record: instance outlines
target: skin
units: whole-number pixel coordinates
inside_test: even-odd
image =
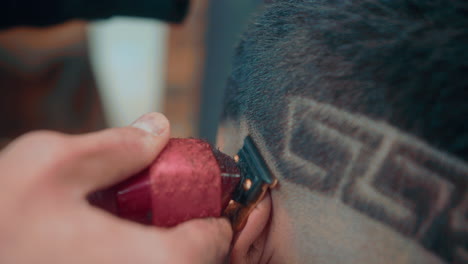
[[[47,131],[32,132],[21,137],[6,147],[0,154],[0,186],[4,187],[0,195],[0,263],[220,263],[225,259],[229,249],[232,233],[229,223],[224,219],[207,219],[190,221],[171,229],[165,229],[144,226],[117,218],[88,204],[86,197],[89,193],[116,183],[146,167],[158,154],[168,141],[170,134],[169,122],[162,114],[152,113],[142,117],[129,127],[114,128],[90,134],[73,136]]]
[[[264,138],[258,133],[246,121],[224,121],[218,130],[218,143],[222,150],[229,154],[235,154],[242,145],[243,138],[250,134],[256,143],[263,157],[279,181],[279,187],[271,191],[270,195],[263,200],[249,218],[248,222],[245,228],[240,234],[234,245],[231,257],[232,263],[373,263],[443,263],[441,260],[418,244],[394,231],[393,229],[374,220],[332,198],[326,197],[303,186],[289,182],[275,169],[272,154],[267,152],[263,144]]]

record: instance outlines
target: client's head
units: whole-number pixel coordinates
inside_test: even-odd
[[[261,230],[239,241],[248,244],[239,246],[240,259],[270,260],[274,263],[311,263],[315,261],[332,263],[421,262],[455,261],[467,258],[467,224],[468,196],[466,190],[468,175],[468,131],[466,123],[468,115],[468,79],[465,75],[468,71],[468,20],[465,13],[468,7],[464,1],[446,0],[357,0],[353,1],[328,0],[274,1],[256,18],[242,38],[235,55],[234,69],[228,83],[225,106],[219,133],[222,147],[233,155],[240,147],[246,134],[252,135],[274,175],[280,180],[280,187],[272,193],[271,222],[261,225]]]

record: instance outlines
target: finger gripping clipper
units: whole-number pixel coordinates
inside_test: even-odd
[[[277,181],[272,176],[251,138],[247,137],[242,148],[234,159],[212,147],[207,142],[197,139],[170,139],[167,145],[154,162],[146,169],[125,181],[107,189],[96,192],[89,196],[89,201],[94,205],[102,208],[120,217],[145,224],[154,225],[162,227],[170,227],[191,219],[198,218],[226,216],[230,219],[234,230],[238,231],[243,228],[250,213],[261,200],[268,189],[274,187]]]

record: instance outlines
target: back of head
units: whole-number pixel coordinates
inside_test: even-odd
[[[243,115],[249,119],[270,124],[271,115],[280,116],[285,109],[281,107],[270,107],[286,100],[288,96],[298,96],[333,105],[348,112],[361,114],[376,120],[382,120],[422,139],[439,149],[452,153],[464,160],[468,160],[468,129],[465,121],[468,116],[468,79],[466,75],[468,68],[467,4],[462,1],[445,0],[377,1],[361,0],[355,1],[278,1],[270,6],[252,25],[244,36],[235,56],[234,70],[227,90],[225,118]],[[266,132],[275,130],[263,125]]]
[[[406,261],[456,261],[467,257],[466,213],[468,206],[467,186],[468,132],[466,122],[468,115],[468,79],[464,76],[468,71],[468,29],[467,2],[459,0],[377,0],[310,0],[292,1],[273,1],[255,20],[243,36],[235,55],[234,69],[228,83],[222,124],[235,130],[241,128],[238,139],[230,138],[232,151],[239,147],[241,137],[251,133],[256,140],[265,158],[284,187],[272,196],[275,205],[287,211],[295,238],[298,257],[314,254],[311,246],[323,251],[314,256],[327,257],[326,251],[334,246],[344,254],[334,260],[371,262],[375,260],[394,261],[394,255],[383,252],[384,248],[407,257]],[[324,219],[333,219],[334,225],[352,229],[346,238],[326,229],[333,227]],[[375,242],[381,251],[357,253],[360,246]],[[347,259],[346,252],[363,256]],[[427,252],[426,256],[415,254],[418,249]],[[310,229],[321,230],[317,235]]]

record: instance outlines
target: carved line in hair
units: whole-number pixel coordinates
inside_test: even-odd
[[[363,116],[346,112],[328,104],[324,104],[308,98],[290,97],[289,102],[285,150],[277,157],[273,157],[276,163],[285,164],[289,171],[280,171],[280,175],[289,175],[292,170],[296,175],[283,177],[284,179],[308,188],[312,191],[337,199],[375,220],[387,225],[403,235],[411,238],[426,247],[431,248],[435,236],[453,246],[450,253],[433,251],[447,260],[459,258],[468,253],[464,245],[466,241],[468,221],[466,215],[468,204],[468,197],[466,190],[468,175],[468,166],[463,161],[433,148],[424,142],[381,121],[372,120]]]

